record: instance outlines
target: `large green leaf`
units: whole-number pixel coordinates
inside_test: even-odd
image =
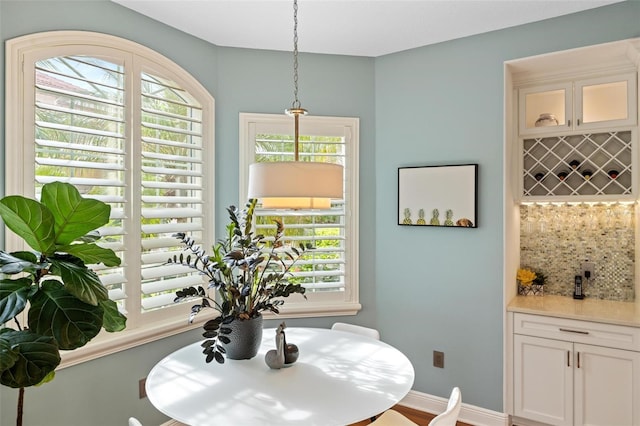
[[[55,219],[55,242],[59,245],[66,245],[92,231],[106,224],[109,220],[110,206],[98,200],[83,198],[75,187],[71,184],[59,182],[52,182],[43,186],[42,191],[41,201],[52,213]]]
[[[50,382],[55,378],[55,371],[52,371],[48,374],[37,384],[34,386],[40,386]]]
[[[7,332],[12,330],[9,329],[0,330],[0,375],[3,371],[12,367],[19,358],[19,350],[13,348],[8,340],[2,337],[3,332]]]
[[[94,230],[76,239],[75,241],[80,242],[89,243],[98,241],[102,236],[98,230]]]
[[[0,280],[0,325],[3,324],[23,311],[26,305],[31,288],[32,282],[29,278],[20,278],[19,279],[13,280],[6,279]]]
[[[52,213],[48,208],[34,200],[28,199],[21,196],[8,196],[0,199],[0,215],[8,228],[24,239],[30,247],[42,253],[52,253],[55,246],[55,220]]]
[[[28,260],[15,256],[17,253],[7,253],[0,250],[0,273],[8,274],[11,275],[23,272],[34,274],[39,269],[46,267],[46,265],[38,264],[36,256],[34,255]],[[21,255],[27,252],[20,252]]]
[[[44,264],[40,263],[38,258],[36,254],[30,251],[15,251],[17,252],[13,252],[9,253],[9,255],[22,260],[30,263],[37,264],[39,269],[40,269],[47,266]]]
[[[100,301],[100,306],[102,307],[104,312],[103,317],[103,328],[108,332],[116,332],[124,330],[126,326],[126,322],[127,318],[119,312],[117,305],[114,301],[110,300]]]
[[[120,265],[121,259],[117,256],[113,250],[101,247],[95,244],[89,243],[83,244],[73,244],[56,248],[57,251],[67,253],[75,256],[81,259],[86,264],[95,264],[102,263],[106,266],[111,267]]]
[[[9,369],[4,369],[0,375],[0,384],[14,388],[28,387],[39,384],[59,365],[61,359],[58,348],[52,337],[39,335],[29,330],[20,331],[12,330],[5,330],[0,335],[0,341],[5,340],[17,356],[16,360]],[[5,347],[4,343],[1,347]]]
[[[61,283],[53,280],[45,280],[40,289],[32,298],[28,318],[29,327],[36,333],[47,336],[53,336],[61,350],[72,350],[83,346],[99,333],[103,323],[103,309],[99,306],[93,306],[79,300],[65,289]]]
[[[49,259],[52,265],[51,269],[52,273],[60,276],[66,288],[66,290],[77,298],[86,303],[97,306],[99,301],[108,300],[108,291],[102,284],[97,274],[85,266],[80,259],[67,255],[55,255]]]

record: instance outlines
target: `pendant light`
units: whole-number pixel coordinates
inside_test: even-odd
[[[294,98],[291,108],[286,109],[285,113],[294,118],[294,161],[266,162],[250,164],[249,169],[249,177],[248,198],[260,198],[263,208],[292,209],[327,209],[331,207],[331,199],[343,199],[343,167],[337,164],[299,161],[299,119],[301,115],[307,115],[307,110],[302,108],[298,96],[298,69],[297,0],[294,0],[294,48],[293,52]]]

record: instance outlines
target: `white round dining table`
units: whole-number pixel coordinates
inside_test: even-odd
[[[360,421],[381,413],[399,402],[411,389],[414,379],[414,369],[408,358],[400,351],[382,341],[352,333],[318,328],[286,328],[286,341],[299,347],[299,358],[293,365],[277,370],[268,368],[264,359],[267,351],[275,348],[275,329],[264,329],[262,345],[257,356],[249,360],[226,360],[224,364],[206,363],[199,341],[167,356],[154,366],[146,379],[146,392],[151,403],[164,414],[182,423],[193,426],[259,426],[266,425],[343,426]]]

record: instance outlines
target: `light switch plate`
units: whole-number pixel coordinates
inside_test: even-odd
[[[139,399],[143,399],[146,398],[146,387],[145,389],[146,382],[146,378],[144,378],[139,380]]]

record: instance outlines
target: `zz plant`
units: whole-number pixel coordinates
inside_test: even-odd
[[[253,217],[257,202],[257,199],[249,199],[243,210],[232,206],[227,208],[230,220],[228,225],[226,238],[220,239],[214,247],[211,255],[195,243],[193,239],[183,233],[176,233],[175,237],[180,240],[189,254],[185,256],[181,254],[168,259],[168,264],[180,264],[200,272],[208,282],[208,291],[201,286],[193,286],[177,291],[175,302],[194,299],[201,299],[200,303],[192,306],[188,322],[192,322],[197,314],[206,308],[217,310],[220,315],[205,322],[203,326],[205,340],[202,344],[207,364],[215,359],[219,363],[225,363],[226,348],[218,343],[228,344],[231,340],[229,324],[236,320],[247,320],[259,317],[261,312],[268,311],[278,314],[280,306],[284,304],[284,298],[296,293],[304,295],[306,289],[301,284],[289,282],[294,265],[307,250],[311,249],[310,245],[300,244],[298,248],[284,245],[284,225],[275,219],[276,229],[270,244],[264,235],[253,233]]]
[[[108,333],[125,329],[126,318],[118,311],[116,303],[111,301],[97,274],[85,265],[102,263],[108,267],[120,265],[120,260],[112,250],[98,246],[95,242],[100,238],[97,229],[109,222],[110,206],[98,200],[83,198],[74,186],[65,183],[53,182],[43,186],[40,202],[17,195],[7,196],[0,200],[0,214],[6,226],[25,241],[34,251],[0,252],[0,328],[0,384],[19,389],[16,425],[22,425],[24,388],[51,381],[61,360],[60,351],[82,347],[98,334],[103,327]],[[29,304],[25,325],[19,316]]]

